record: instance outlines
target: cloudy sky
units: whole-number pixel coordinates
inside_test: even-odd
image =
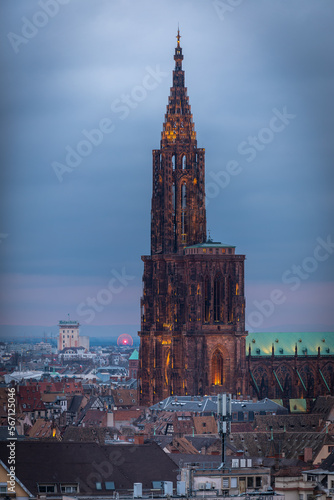
[[[59,319],[79,319],[85,333],[128,333],[135,335],[139,327],[142,263],[140,256],[150,252],[151,150],[158,147],[172,77],[175,36],[179,22],[188,90],[197,133],[198,146],[206,148],[207,218],[212,239],[236,246],[237,253],[246,254],[247,327],[251,331],[333,331],[334,259],[333,201],[334,115],[334,5],[332,0],[137,0],[1,0],[1,208],[0,241],[1,273],[1,325],[1,334],[44,326],[55,332]]]

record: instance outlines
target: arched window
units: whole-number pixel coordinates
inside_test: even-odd
[[[211,293],[210,286],[210,282],[207,278],[204,283],[204,320],[205,322],[209,322],[210,320],[210,291]]]
[[[223,385],[224,381],[224,368],[223,357],[219,349],[216,349],[212,357],[211,368],[211,383],[214,385]]]
[[[172,208],[174,214],[176,209],[176,204],[175,187],[175,183],[173,183],[172,188]]]
[[[220,322],[221,320],[221,283],[220,281],[217,277],[214,281],[214,321],[216,322]]]
[[[173,233],[174,241],[176,241],[176,192],[175,185],[173,182],[172,189],[172,213],[173,229]]]
[[[233,291],[232,284],[232,280],[229,276],[227,279],[226,286],[226,296],[227,302],[226,300],[227,310],[227,320],[228,322],[232,322],[233,320],[233,312],[232,303],[233,305],[232,298]]]
[[[186,155],[183,155],[182,160],[182,169],[186,169]]]
[[[164,370],[165,381],[168,386],[169,380],[169,376],[170,358],[170,350],[169,348],[166,354],[166,358]]]
[[[184,183],[182,184],[181,193],[181,205],[182,209],[185,209],[187,204],[187,195],[186,184]]]
[[[176,166],[176,157],[174,154],[172,157],[172,169],[175,170]]]
[[[182,243],[186,243],[187,241],[187,235],[188,231],[187,222],[187,208],[186,210],[187,204],[187,192],[186,185],[184,182],[181,187],[181,231]]]

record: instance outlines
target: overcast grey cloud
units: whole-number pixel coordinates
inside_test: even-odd
[[[0,76],[1,94],[1,234],[7,234],[0,244],[2,325],[54,325],[68,313],[75,318],[78,305],[105,287],[114,269],[120,273],[123,267],[135,279],[94,318],[92,325],[118,325],[134,335],[139,326],[139,304],[142,269],[141,255],[150,252],[151,149],[158,148],[172,75],[176,30],[179,22],[187,84],[199,145],[206,148],[206,174],[208,197],[207,220],[213,239],[236,245],[238,253],[246,253],[247,311],[255,311],[254,301],[267,300],[273,289],[282,289],[287,299],[257,327],[263,330],[333,330],[333,255],[329,253],[295,290],[281,280],[285,272],[312,256],[319,237],[334,240],[333,218],[334,42],[333,27],[334,7],[332,0],[270,0],[243,1],[220,14],[215,1],[93,0],[2,0],[0,26],[2,71]],[[75,150],[86,132],[98,128],[104,119],[113,127],[71,171],[65,172],[60,183],[52,164],[65,163],[68,147]],[[266,133],[275,110],[285,113],[295,116],[280,132]],[[214,179],[222,179],[230,161],[238,163],[238,173],[220,184]],[[116,110],[127,94],[133,97],[127,113]],[[149,69],[163,76],[144,81]],[[146,81],[152,87],[145,94],[137,90]],[[249,146],[255,136],[260,147]],[[220,8],[230,2],[219,2]]]

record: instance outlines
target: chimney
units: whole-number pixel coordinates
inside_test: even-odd
[[[313,451],[311,447],[305,447],[304,452],[304,462],[312,462],[312,457],[313,453],[312,453]]]
[[[135,434],[134,437],[134,444],[137,445],[143,445],[144,443],[145,438],[147,438],[147,435],[143,434]]]

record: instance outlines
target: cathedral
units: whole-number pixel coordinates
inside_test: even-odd
[[[234,246],[213,241],[207,237],[205,199],[205,150],[197,147],[196,133],[182,67],[183,55],[178,32],[174,58],[173,84],[171,88],[160,143],[160,149],[153,150],[153,179],[151,221],[151,255],[141,257],[144,263],[138,379],[139,403],[144,406],[149,406],[170,396],[207,395],[225,392],[240,395],[249,395],[260,399],[266,397],[278,399],[286,404],[294,398],[311,401],[316,395],[334,394],[334,333],[253,333],[247,337],[245,326],[244,269],[245,256],[236,254]]]
[[[140,359],[138,380],[140,405],[149,405],[172,395],[214,394],[218,392],[231,392],[246,393],[246,347],[244,281],[244,255],[235,254],[235,247],[207,239],[205,199],[205,150],[197,147],[196,133],[182,67],[183,55],[178,32],[174,58],[173,84],[171,88],[160,143],[160,149],[153,150],[153,185],[151,219],[151,255],[141,257],[144,263],[143,292],[141,304]]]

